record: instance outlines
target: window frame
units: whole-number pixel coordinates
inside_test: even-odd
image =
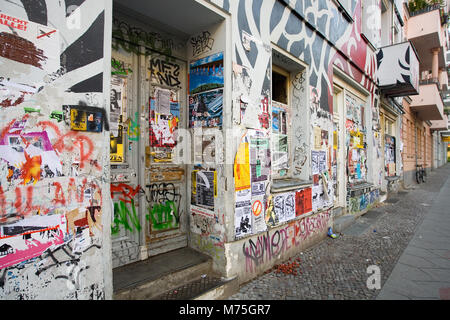
[[[286,77],[286,103],[280,102],[273,99],[273,81],[271,82],[271,118],[272,120],[270,128],[271,132],[271,149],[272,165],[273,167],[274,159],[273,157],[275,148],[275,137],[279,137],[281,135],[286,135],[287,139],[287,169],[274,169],[272,168],[272,179],[275,180],[286,179],[291,177],[292,165],[292,159],[291,155],[292,145],[291,141],[292,139],[291,126],[289,125],[291,120],[291,111],[292,107],[291,105],[292,101],[291,94],[291,83],[290,85],[291,76],[290,72],[277,65],[272,62],[271,67],[271,77],[272,81],[274,72]],[[285,115],[286,133],[277,133],[273,131],[273,101],[280,105],[284,107],[286,111],[282,113]],[[286,170],[286,173],[283,175],[279,174],[281,170]]]

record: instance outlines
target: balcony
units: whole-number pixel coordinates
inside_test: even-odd
[[[444,119],[442,120],[435,120],[431,121],[431,125],[430,129],[436,131],[446,131],[449,129],[448,124],[448,119],[447,115],[444,114]]]
[[[411,97],[412,102],[410,106],[411,110],[417,112],[418,117],[424,120],[444,120],[443,102],[439,90],[439,84],[436,78],[432,80],[421,81],[419,87],[419,94]]]
[[[387,96],[394,97],[413,95],[417,95],[419,90],[419,61],[414,46],[409,41],[380,48],[377,52],[377,75],[381,92]]]
[[[439,68],[445,68],[446,61],[445,57],[446,45],[445,29],[441,26],[445,22],[439,5],[432,5],[422,10],[411,12],[407,24],[407,37],[413,44],[416,49],[421,61],[421,70],[428,70],[432,69],[432,57],[431,50],[435,48],[440,48],[439,57]]]

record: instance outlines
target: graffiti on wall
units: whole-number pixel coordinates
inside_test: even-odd
[[[282,254],[287,253],[291,250],[301,245],[302,243],[316,235],[325,234],[329,224],[330,215],[329,212],[322,212],[312,216],[306,217],[300,220],[295,220],[286,226],[274,231],[269,231],[254,238],[250,238],[243,243],[242,252],[246,261],[246,272],[252,273],[257,271],[258,266],[269,263],[273,260],[279,259]]]
[[[39,1],[33,2],[21,1],[2,5],[0,32],[1,41],[0,58],[2,73],[0,80],[0,154],[0,264],[1,274],[0,297],[5,298],[38,298],[54,291],[54,297],[89,297],[104,298],[102,285],[86,278],[86,271],[96,273],[89,266],[96,255],[85,256],[87,251],[100,249],[102,236],[102,159],[98,155],[103,143],[100,132],[109,130],[109,123],[102,103],[103,63],[104,4],[83,2],[70,6],[64,5],[49,7]],[[83,27],[73,28],[71,24],[79,14],[83,15]],[[68,290],[53,290],[64,282]]]
[[[211,33],[208,31],[203,31],[202,33],[196,36],[192,37],[191,36],[190,42],[192,46],[192,56],[197,56],[201,54],[212,50],[214,44],[214,40],[211,36]]]
[[[148,203],[149,201],[147,219],[150,223],[150,232],[165,231],[179,228],[180,218],[183,210],[180,208],[181,198],[181,194],[179,190],[180,186],[173,183],[166,183],[162,182],[160,183],[155,183],[147,185],[149,196]]]

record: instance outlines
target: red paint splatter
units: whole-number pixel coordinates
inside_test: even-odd
[[[29,183],[32,179],[34,184],[40,179],[41,173],[41,169],[42,159],[40,155],[35,156],[31,157],[25,152],[24,153],[26,161],[24,165],[22,166],[21,171],[21,178],[23,179],[23,183],[24,185],[28,183]]]

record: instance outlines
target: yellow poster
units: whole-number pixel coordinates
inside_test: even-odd
[[[333,146],[334,150],[337,150],[338,148],[338,136],[337,131],[334,131],[333,134]]]
[[[249,142],[241,142],[239,146],[238,150],[236,154],[234,167],[235,189],[237,191],[250,188],[250,173],[249,150]]]
[[[123,135],[122,133],[123,131],[123,127],[119,124],[118,135],[116,138],[113,134],[110,134],[110,162],[117,163],[123,163],[124,161]]]
[[[320,127],[314,127],[314,149],[321,149],[322,144],[322,140],[321,131]]]
[[[71,122],[70,128],[73,130],[82,131],[86,131],[87,129],[87,120],[86,113],[83,111],[71,108],[70,112],[71,120],[70,124]]]

